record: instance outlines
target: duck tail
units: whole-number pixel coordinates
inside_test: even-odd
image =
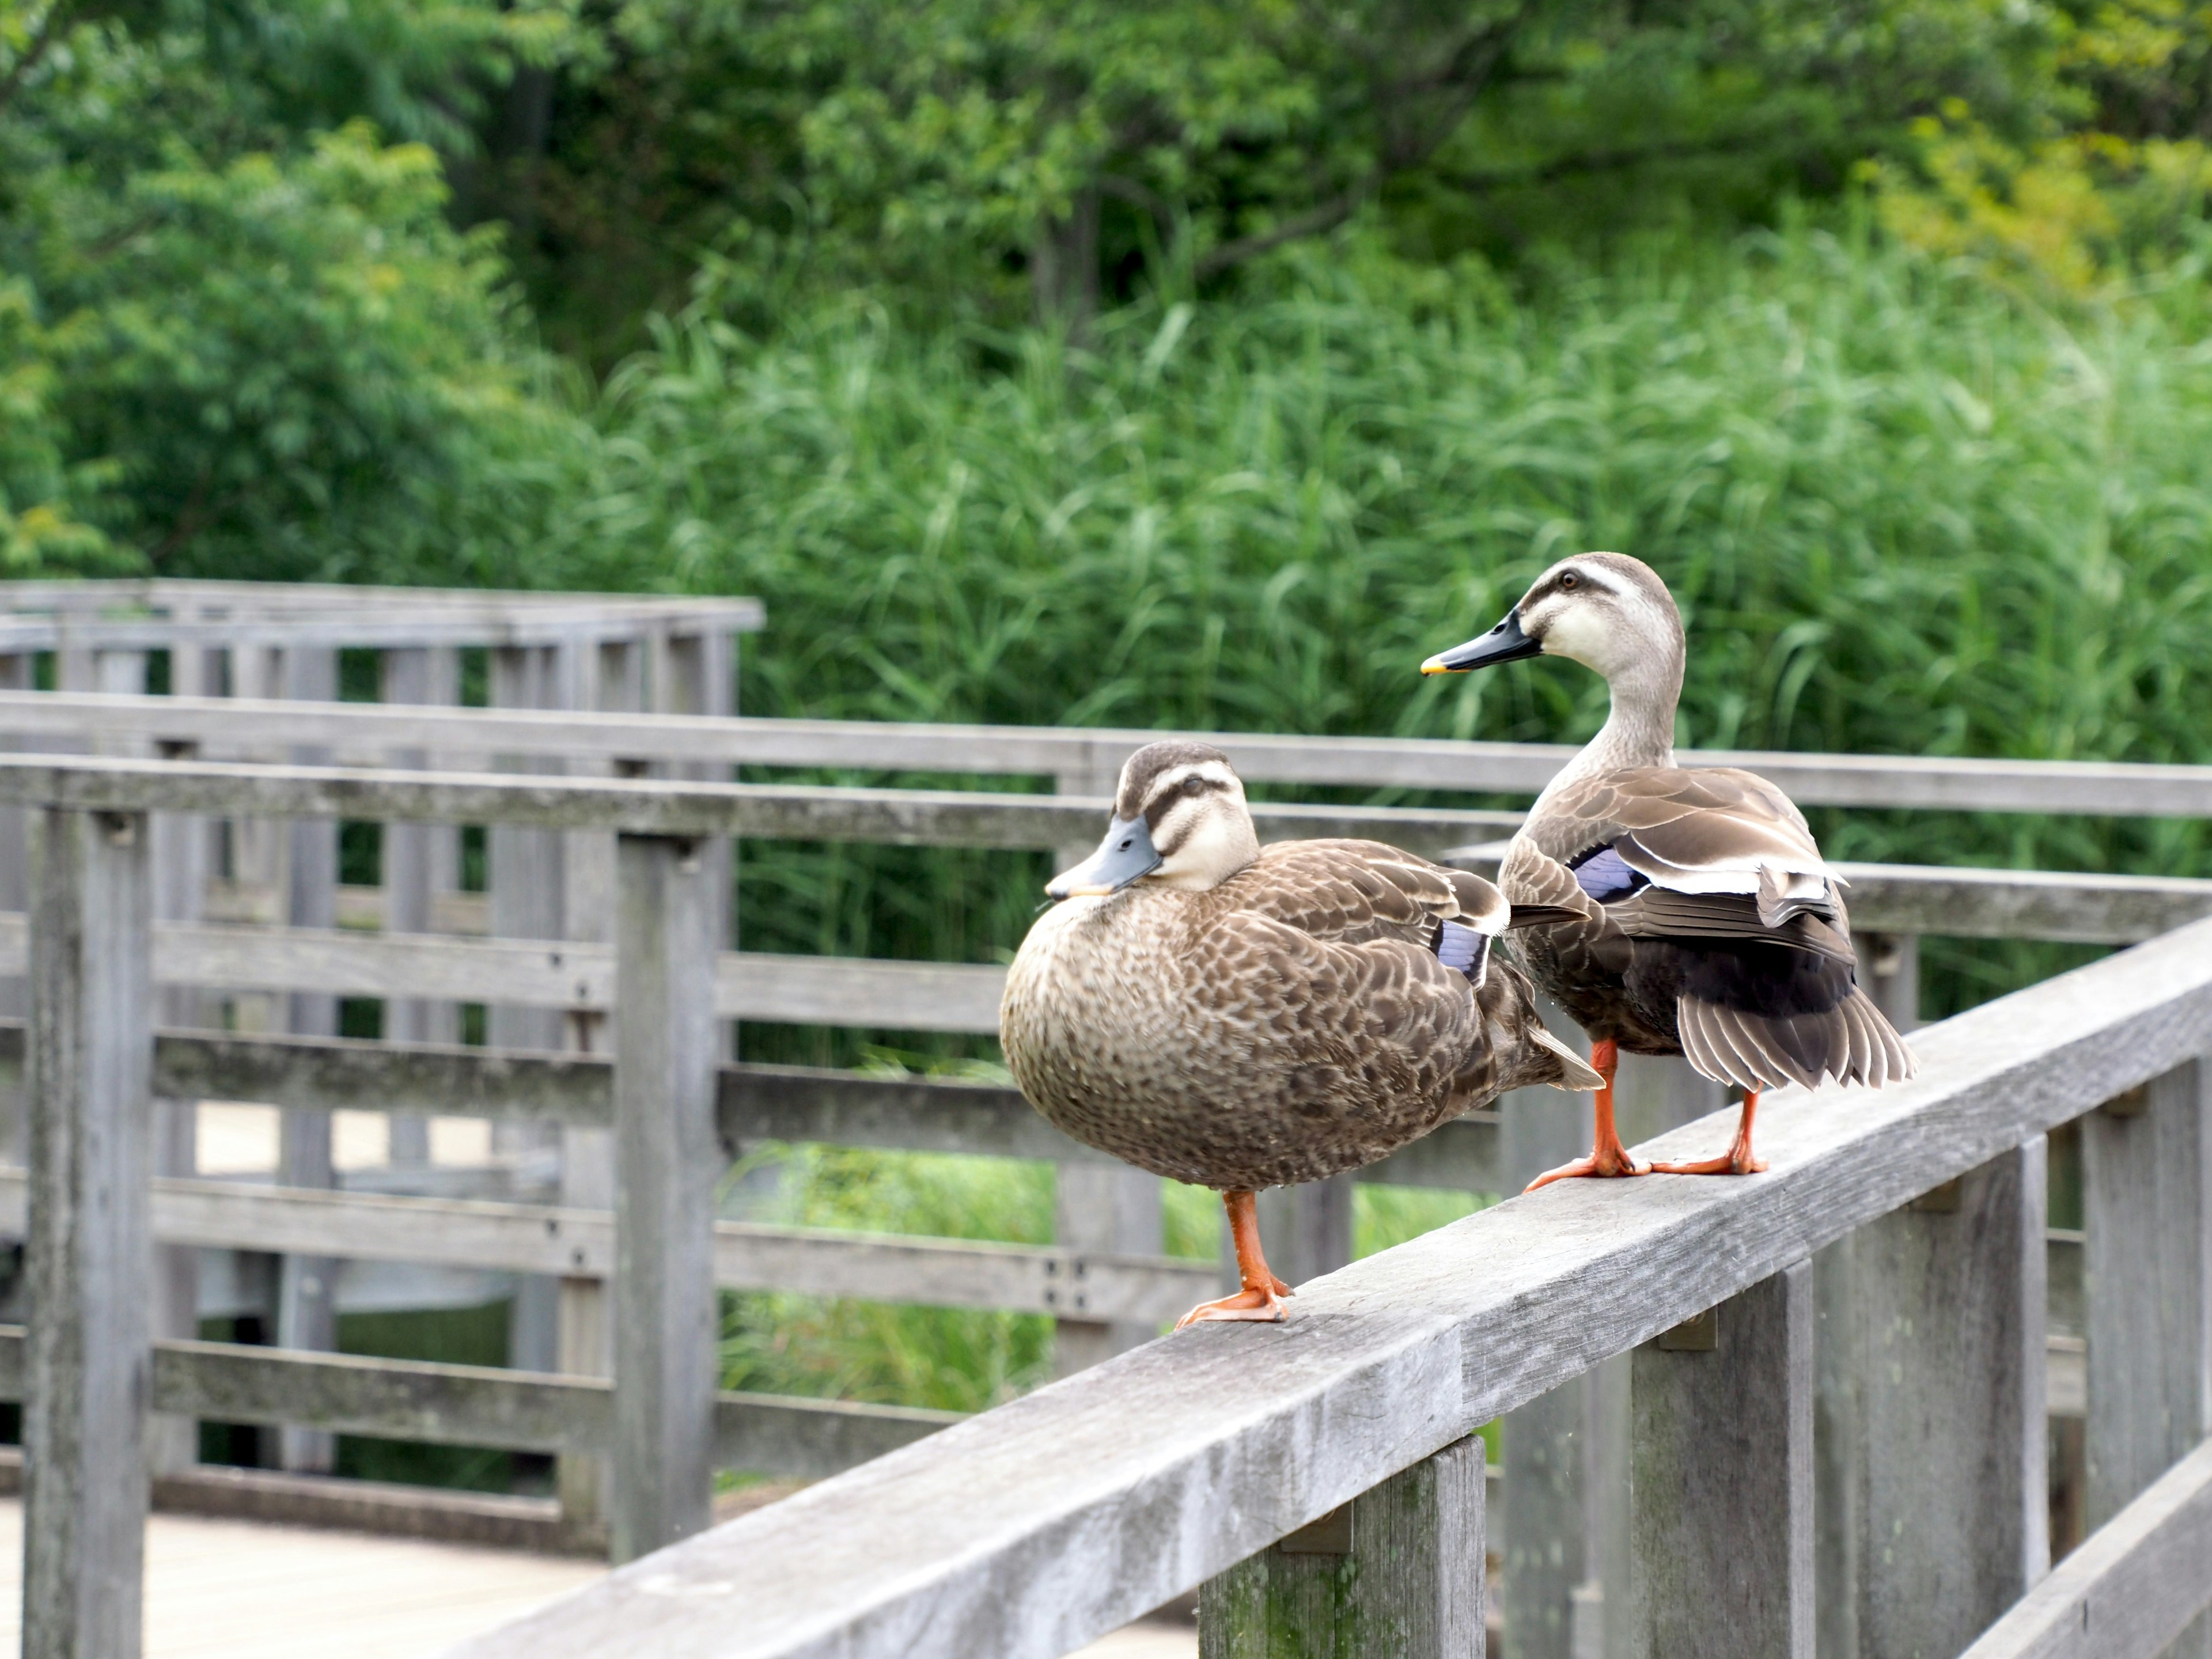
[[[1595,1091],[1605,1086],[1605,1079],[1587,1061],[1577,1054],[1539,1023],[1528,1025],[1526,1035],[1537,1051],[1540,1070],[1543,1055],[1547,1054],[1554,1060],[1558,1075],[1539,1075],[1529,1079],[1533,1083],[1543,1083],[1557,1088],[1577,1092]]]

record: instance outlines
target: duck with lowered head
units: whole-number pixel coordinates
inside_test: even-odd
[[[1240,781],[1218,748],[1174,739],[1142,747],[1124,765],[1108,832],[1096,854],[1048,884],[1055,904],[1032,926],[1008,975],[1000,1020],[1004,1052],[1018,1085],[1041,1113],[1068,1134],[1155,1174],[1221,1190],[1239,1262],[1241,1291],[1194,1310],[1181,1321],[1279,1321],[1289,1287],[1269,1273],[1258,1240],[1256,1190],[1316,1180],[1371,1163],[1508,1089],[1540,1083],[1577,1091],[1597,1086],[1597,1077],[1541,1027],[1527,978],[1491,949],[1505,928],[1570,914],[1540,908],[1516,914],[1491,883],[1376,842],[1326,839],[1261,847]]]
[[[1545,572],[1489,633],[1427,659],[1423,673],[1462,672],[1545,653],[1580,661],[1609,682],[1611,714],[1599,733],[1540,794],[1503,860],[1498,884],[1512,902],[1571,911],[1572,918],[1533,928],[1516,942],[1538,985],[1560,1002],[1593,1038],[1591,1064],[1602,1076],[1592,1153],[1539,1177],[1531,1188],[1563,1177],[1646,1174],[1625,1152],[1614,1127],[1612,1093],[1618,1052],[1685,1055],[1703,1075],[1745,1091],[1738,1130],[1728,1152],[1714,1158],[1648,1166],[1662,1173],[1753,1173],[1766,1167],[1752,1152],[1753,1124],[1760,1092],[1790,1082],[1812,1089],[1824,1078],[1875,1087],[1913,1075],[1917,1063],[1902,1039],[1857,985],[1841,879],[1826,864],[1801,812],[1776,785],[1741,769],[1677,767],[1674,722],[1685,668],[1685,633],[1665,582],[1638,559],[1596,551],[1564,559]]]

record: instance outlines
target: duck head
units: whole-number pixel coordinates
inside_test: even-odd
[[[1122,769],[1111,822],[1098,849],[1088,860],[1054,878],[1045,890],[1054,900],[1110,894],[1140,880],[1194,891],[1213,887],[1257,859],[1260,846],[1241,781],[1221,750],[1204,744],[1174,739],[1148,744],[1132,756]]]
[[[1634,685],[1671,701],[1681,684],[1685,637],[1678,609],[1662,580],[1644,562],[1614,552],[1589,552],[1563,559],[1544,573],[1490,632],[1428,659],[1422,665],[1423,674],[1461,672],[1541,654],[1569,658],[1596,671],[1618,690]]]

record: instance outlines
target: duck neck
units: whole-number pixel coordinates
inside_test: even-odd
[[[1679,650],[1670,657],[1624,666],[1609,677],[1610,709],[1607,722],[1566,768],[1552,781],[1537,803],[1538,808],[1556,793],[1589,775],[1631,768],[1674,766],[1674,727],[1684,665]]]

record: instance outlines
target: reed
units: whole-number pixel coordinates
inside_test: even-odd
[[[743,706],[759,714],[1577,739],[1602,718],[1602,687],[1571,665],[1540,664],[1445,684],[1418,678],[1420,658],[1490,623],[1538,568],[1568,550],[1620,547],[1658,566],[1685,605],[1694,647],[1680,733],[1686,744],[1936,754],[2212,760],[2212,367],[2199,252],[2158,280],[2057,313],[1966,267],[1938,264],[1858,234],[1793,227],[1726,244],[1646,246],[1601,269],[1534,268],[1508,285],[1476,264],[1415,273],[1359,240],[1286,258],[1239,301],[1139,306],[1103,319],[1082,345],[1042,332],[921,331],[860,299],[826,305],[753,338],[702,309],[658,326],[654,348],[613,376],[594,415],[603,438],[548,538],[544,573],[568,583],[758,593],[771,618],[744,662]],[[1003,854],[755,844],[744,849],[740,913],[750,948],[979,960],[1010,955],[1038,901],[1043,860]],[[745,1297],[732,1318],[732,1381],[940,1404],[983,1404],[1040,1374],[1041,1322]],[[2197,823],[1831,812],[1817,826],[1834,856],[2212,874]],[[1042,1171],[807,1152],[793,1168],[795,1213],[860,1225],[1023,1239],[1049,1231],[1049,1191]],[[1929,958],[1931,1016],[2039,977],[2083,953],[1935,942]],[[988,1043],[750,1028],[751,1054],[849,1062],[869,1041],[897,1042],[916,1066],[988,1053]],[[1181,1247],[1211,1253],[1201,1194]],[[1369,1196],[1364,1237],[1424,1220],[1384,1217]]]

